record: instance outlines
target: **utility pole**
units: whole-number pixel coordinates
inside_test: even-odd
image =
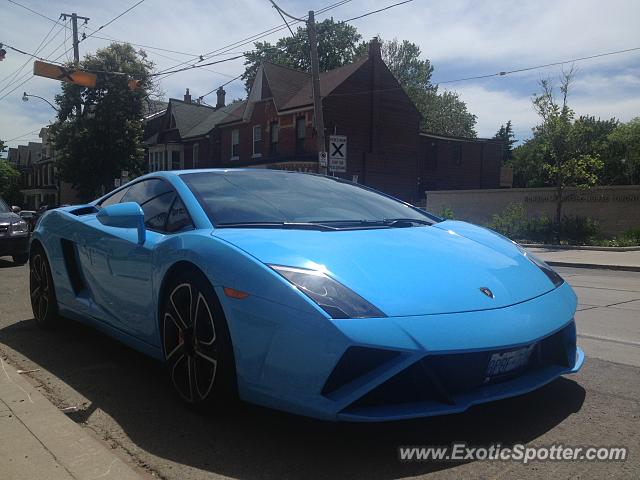
[[[89,21],[89,17],[78,16],[75,12],[71,14],[63,13],[59,17],[66,21],[68,17],[71,18],[72,26],[73,45],[74,57],[74,64],[77,66],[79,63],[79,43],[77,23],[78,19],[84,20],[85,25]],[[76,115],[80,118],[82,109],[80,101],[78,101],[76,105]]]
[[[79,44],[77,20],[79,19],[84,20],[85,25],[89,21],[88,17],[79,16],[75,13],[70,14],[62,13],[60,17],[64,20],[71,17],[72,27],[73,42],[74,58],[74,63],[77,65],[79,62]]]
[[[312,86],[314,108],[317,139],[318,153],[326,152],[326,149],[323,112],[320,92],[319,69],[319,65],[317,45],[317,35],[315,21],[314,11],[309,11],[307,22],[307,29],[309,40],[311,54]],[[319,166],[319,173],[327,174],[328,166]]]
[[[321,97],[320,93],[319,70],[319,65],[317,45],[317,36],[314,11],[309,11],[308,17],[306,21],[308,37],[310,47],[313,101],[314,107],[315,126],[317,135],[318,158],[319,168],[319,173],[327,174],[328,166],[320,166],[320,153],[326,153],[324,122]],[[270,0],[271,4],[278,12],[293,35],[293,32],[284,17],[286,16],[298,22],[305,22],[305,19],[294,17],[283,10],[276,4],[274,0]]]

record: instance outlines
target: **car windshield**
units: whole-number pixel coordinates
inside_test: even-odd
[[[0,213],[7,213],[11,212],[10,208],[2,198],[0,198]]]
[[[435,219],[420,211],[401,202],[348,182],[323,176],[271,170],[261,171],[240,171],[205,172],[182,174],[182,178],[194,194],[214,225],[218,227],[231,226],[282,227],[297,228],[323,226],[327,229],[350,228],[368,228],[400,226],[429,225],[435,223]]]

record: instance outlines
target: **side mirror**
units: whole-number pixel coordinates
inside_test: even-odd
[[[22,210],[20,207],[16,206],[12,206],[11,209],[12,212],[17,214],[18,213]]]
[[[138,235],[138,244],[144,244],[146,237],[146,231],[144,221],[144,213],[141,207],[136,202],[126,202],[124,203],[114,204],[104,207],[97,213],[96,217],[103,225],[108,226],[122,228],[133,228],[137,229]]]

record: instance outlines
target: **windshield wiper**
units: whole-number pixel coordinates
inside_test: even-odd
[[[412,226],[416,224],[421,225],[433,225],[433,221],[425,219],[403,218],[387,218],[383,220],[384,224],[390,227],[396,227],[394,228],[403,227],[408,227]]]
[[[308,222],[238,222],[236,223],[219,223],[214,226],[217,228],[260,228],[283,229],[315,230],[322,231],[334,231],[340,229],[338,228],[318,223]]]

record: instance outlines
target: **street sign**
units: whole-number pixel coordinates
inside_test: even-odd
[[[322,167],[327,167],[328,161],[328,156],[327,152],[319,152],[319,166]]]
[[[114,181],[114,187],[119,187],[121,184],[121,179],[117,178],[115,178]]]
[[[346,172],[347,152],[347,136],[331,135],[329,138],[329,170],[333,172],[343,173]]]
[[[94,88],[96,85],[97,75],[85,71],[68,68],[62,66],[36,60],[34,63],[33,71],[34,75],[65,81],[89,88]]]

